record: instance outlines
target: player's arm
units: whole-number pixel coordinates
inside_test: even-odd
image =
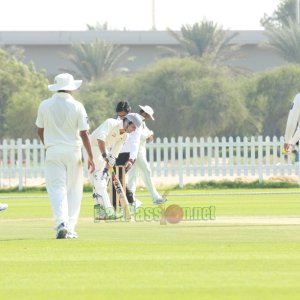
[[[37,132],[38,135],[43,144],[44,144],[44,128],[42,128],[38,127]]]
[[[40,139],[44,145],[44,122],[43,105],[41,104],[38,109],[37,118],[35,123],[37,127],[37,134]]]
[[[98,147],[102,156],[103,156],[104,159],[107,154],[106,151],[106,145],[104,140],[98,139],[97,138]]]
[[[84,146],[86,150],[88,157],[88,169],[89,169],[91,173],[95,170],[95,164],[93,159],[93,155],[92,153],[90,141],[88,131],[86,130],[82,130],[84,131],[80,131],[80,136],[82,140]]]
[[[97,139],[98,147],[103,158],[107,163],[109,166],[113,167],[115,164],[116,160],[116,156],[112,155],[114,154],[106,153],[106,145],[104,140]]]
[[[105,159],[106,153],[106,141],[115,124],[115,120],[111,119],[107,119],[97,128],[93,134],[94,134],[97,140],[98,147],[101,154]]]
[[[146,139],[146,143],[151,143],[154,139],[154,135],[153,131],[152,131],[148,129],[148,134]]]

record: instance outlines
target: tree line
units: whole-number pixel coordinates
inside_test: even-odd
[[[226,62],[235,58],[237,47],[230,42],[234,36],[213,22],[204,20],[191,26],[183,25],[179,34],[168,29],[181,46],[178,50],[163,48],[165,56],[151,66],[134,73],[115,73],[116,67],[128,50],[124,47],[97,40],[91,43],[73,45],[70,60],[74,66],[74,70],[67,70],[79,79],[85,79],[82,88],[73,95],[84,104],[90,118],[92,130],[109,117],[115,117],[114,109],[117,102],[121,100],[129,100],[134,111],[138,111],[138,105],[149,105],[154,108],[156,121],[149,125],[159,137],[172,136],[248,136],[252,135],[279,136],[283,134],[288,111],[294,96],[300,89],[300,61],[287,58],[282,54],[288,63],[284,66],[258,74],[252,74],[226,64]],[[21,52],[4,49],[0,49],[0,138],[36,138],[36,132],[34,123],[39,102],[51,95],[46,88],[49,83],[45,73],[36,71],[33,64],[26,65],[20,60]],[[288,12],[294,0],[286,0],[281,2],[272,16],[264,16],[262,22],[266,28],[265,33],[269,36],[270,43],[265,46],[281,49],[274,41],[274,37],[284,33],[291,34],[291,26],[295,26],[296,19],[287,17],[283,12]],[[289,45],[291,54],[297,51],[297,45]],[[297,40],[300,44],[300,36],[295,34],[293,41]],[[89,30],[98,30],[90,25]]]

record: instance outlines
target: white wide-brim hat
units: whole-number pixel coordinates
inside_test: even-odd
[[[153,116],[154,112],[154,111],[150,106],[146,105],[145,106],[139,105],[140,108],[150,116],[152,120],[155,120]]]
[[[82,80],[74,80],[73,76],[71,74],[65,73],[64,73],[57,75],[55,78],[55,84],[48,85],[48,89],[51,91],[55,91],[64,90],[72,91],[77,89],[81,86],[82,82]]]

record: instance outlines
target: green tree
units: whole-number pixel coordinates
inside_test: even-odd
[[[261,20],[261,24],[265,27],[272,27],[277,28],[289,25],[290,21],[295,22],[297,21],[297,15],[296,11],[297,7],[297,1],[299,0],[281,0],[276,10],[275,10],[271,16],[270,16],[266,14],[264,16]]]
[[[6,111],[6,117],[5,115],[6,123],[6,137],[17,139],[17,138],[30,139],[37,138],[35,122],[38,106],[41,100],[39,97],[38,93],[36,94],[31,90],[28,89],[26,86],[22,92],[14,93],[10,99]]]
[[[112,97],[109,93],[108,90],[103,87],[103,83],[99,84],[96,82],[91,82],[84,85],[80,92],[80,98],[86,109],[89,119],[90,127],[90,131],[92,131],[99,126],[102,122],[108,118],[114,118],[114,101],[112,101]]]
[[[266,28],[265,34],[268,36],[269,40],[267,47],[274,49],[278,54],[288,62],[300,64],[300,26],[296,23],[290,20],[287,25],[279,28],[268,26]]]
[[[88,43],[74,44],[71,48],[71,54],[67,58],[69,59],[76,69],[77,70],[65,70],[73,74],[80,73],[77,75],[89,81],[94,80],[98,80],[109,73],[115,71],[121,62],[125,59],[125,55],[128,51],[128,48],[108,42],[96,39],[94,42]]]
[[[130,84],[132,90],[130,96],[134,107],[147,104],[154,108],[156,121],[150,125],[154,130],[157,136],[201,136],[234,135],[242,125],[247,116],[247,111],[243,99],[243,95],[239,93],[237,80],[230,76],[230,71],[225,67],[214,67],[202,62],[196,61],[190,58],[178,59],[174,58],[160,61],[146,70],[134,75],[134,83]]]
[[[174,51],[174,49],[169,50],[169,52],[183,57],[189,56],[195,58],[204,57],[214,63],[223,63],[226,61],[231,60],[236,56],[238,48],[237,45],[231,44],[232,40],[239,33],[231,33],[227,30],[222,30],[224,29],[215,22],[204,20],[200,23],[196,23],[192,25],[184,25],[181,27],[180,34],[168,28],[169,33],[179,42],[180,46],[179,51]]]
[[[265,15],[261,22],[265,28],[265,34],[268,38],[268,42],[264,44],[265,47],[273,49],[281,57],[288,62],[300,64],[300,27],[296,15],[296,11],[298,8],[296,4],[298,0],[282,0],[278,6],[277,10],[270,16]]]
[[[44,74],[39,72],[36,72],[32,64],[27,65],[21,62],[12,54],[0,49],[0,83],[1,87],[0,92],[0,139],[7,138],[31,138],[36,135],[33,131],[36,114],[36,110],[39,104],[39,101],[47,95],[47,80]],[[33,130],[27,130],[29,126]]]
[[[295,96],[300,90],[300,67],[297,65],[287,65],[272,70],[259,75],[249,82],[247,83],[246,102],[252,121],[247,123],[248,126],[253,128],[257,127],[257,134],[261,134],[265,136],[279,136],[283,135],[285,128],[289,109]]]

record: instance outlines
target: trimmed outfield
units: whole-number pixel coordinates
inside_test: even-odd
[[[113,223],[93,223],[93,200],[84,198],[81,216],[78,228],[79,240],[55,240],[48,198],[32,198],[40,195],[44,197],[46,193],[1,194],[1,197],[9,197],[0,201],[9,203],[9,210],[0,213],[0,261],[1,265],[0,280],[0,299],[73,299],[196,299],[297,299],[300,292],[300,222],[299,218],[300,204],[300,195],[297,189],[277,190],[255,190],[254,194],[247,195],[247,191],[233,190],[228,191],[212,190],[208,196],[206,191],[179,191],[170,193],[168,204],[177,204],[183,207],[215,207],[215,220],[184,222],[174,225],[161,225],[157,222]],[[144,202],[144,206],[151,208],[150,199],[142,195],[140,199]]]

